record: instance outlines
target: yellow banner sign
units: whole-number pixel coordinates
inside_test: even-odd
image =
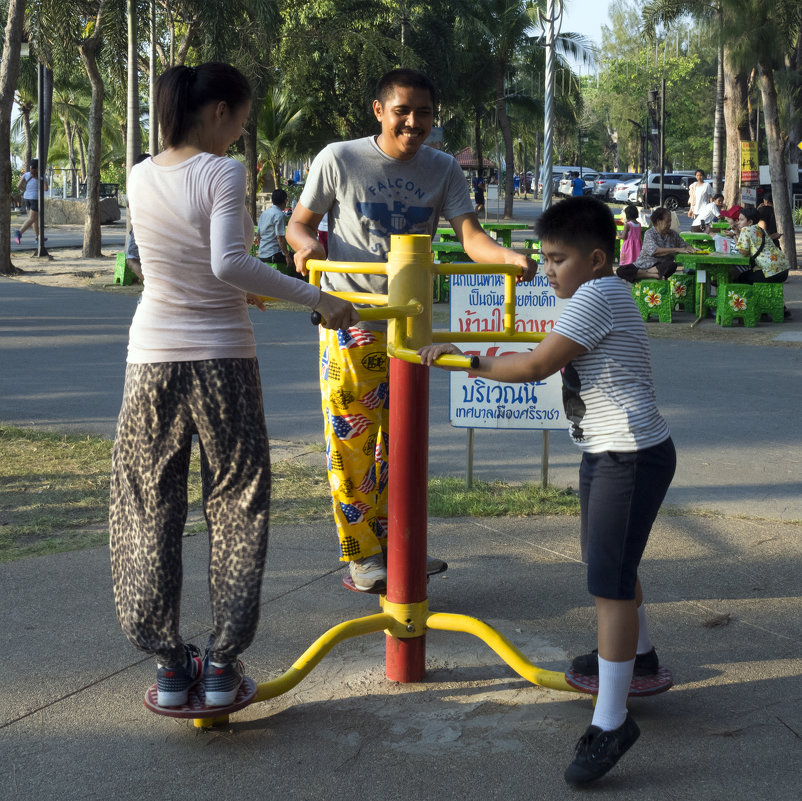
[[[757,183],[759,180],[759,168],[757,142],[751,141],[741,141],[741,183]]]

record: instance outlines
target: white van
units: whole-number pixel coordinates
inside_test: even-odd
[[[553,165],[552,170],[552,194],[557,194],[557,190],[559,185],[560,180],[564,177],[564,173],[574,171],[585,173],[591,173],[595,174],[599,171],[586,166],[581,167],[577,166],[563,165]],[[545,175],[545,167],[541,166],[538,187],[542,197],[543,187],[543,183]]]

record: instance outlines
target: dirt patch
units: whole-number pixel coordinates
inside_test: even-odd
[[[22,253],[14,253],[14,265],[23,272],[13,277],[17,280],[48,286],[52,286],[131,293],[141,293],[142,285],[122,286],[114,284],[115,254],[94,258],[83,258],[81,248],[51,249],[49,258],[45,259]]]

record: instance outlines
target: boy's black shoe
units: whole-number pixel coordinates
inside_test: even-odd
[[[659,667],[659,661],[655,650],[653,647],[649,652],[636,655],[633,673],[633,676],[648,676],[657,674]],[[594,649],[592,653],[579,656],[574,659],[571,664],[572,670],[576,673],[587,676],[598,676],[599,672],[598,663],[598,650]]]
[[[566,770],[564,776],[566,782],[571,785],[581,785],[594,781],[607,773],[640,736],[640,729],[628,714],[625,721],[617,730],[603,731],[599,727],[591,725],[577,743],[575,757]]]

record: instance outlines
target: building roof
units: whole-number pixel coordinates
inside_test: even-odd
[[[478,163],[475,152],[471,147],[467,147],[455,155],[456,160],[463,169],[477,169]],[[483,156],[483,167],[488,168],[496,166],[487,157]]]

